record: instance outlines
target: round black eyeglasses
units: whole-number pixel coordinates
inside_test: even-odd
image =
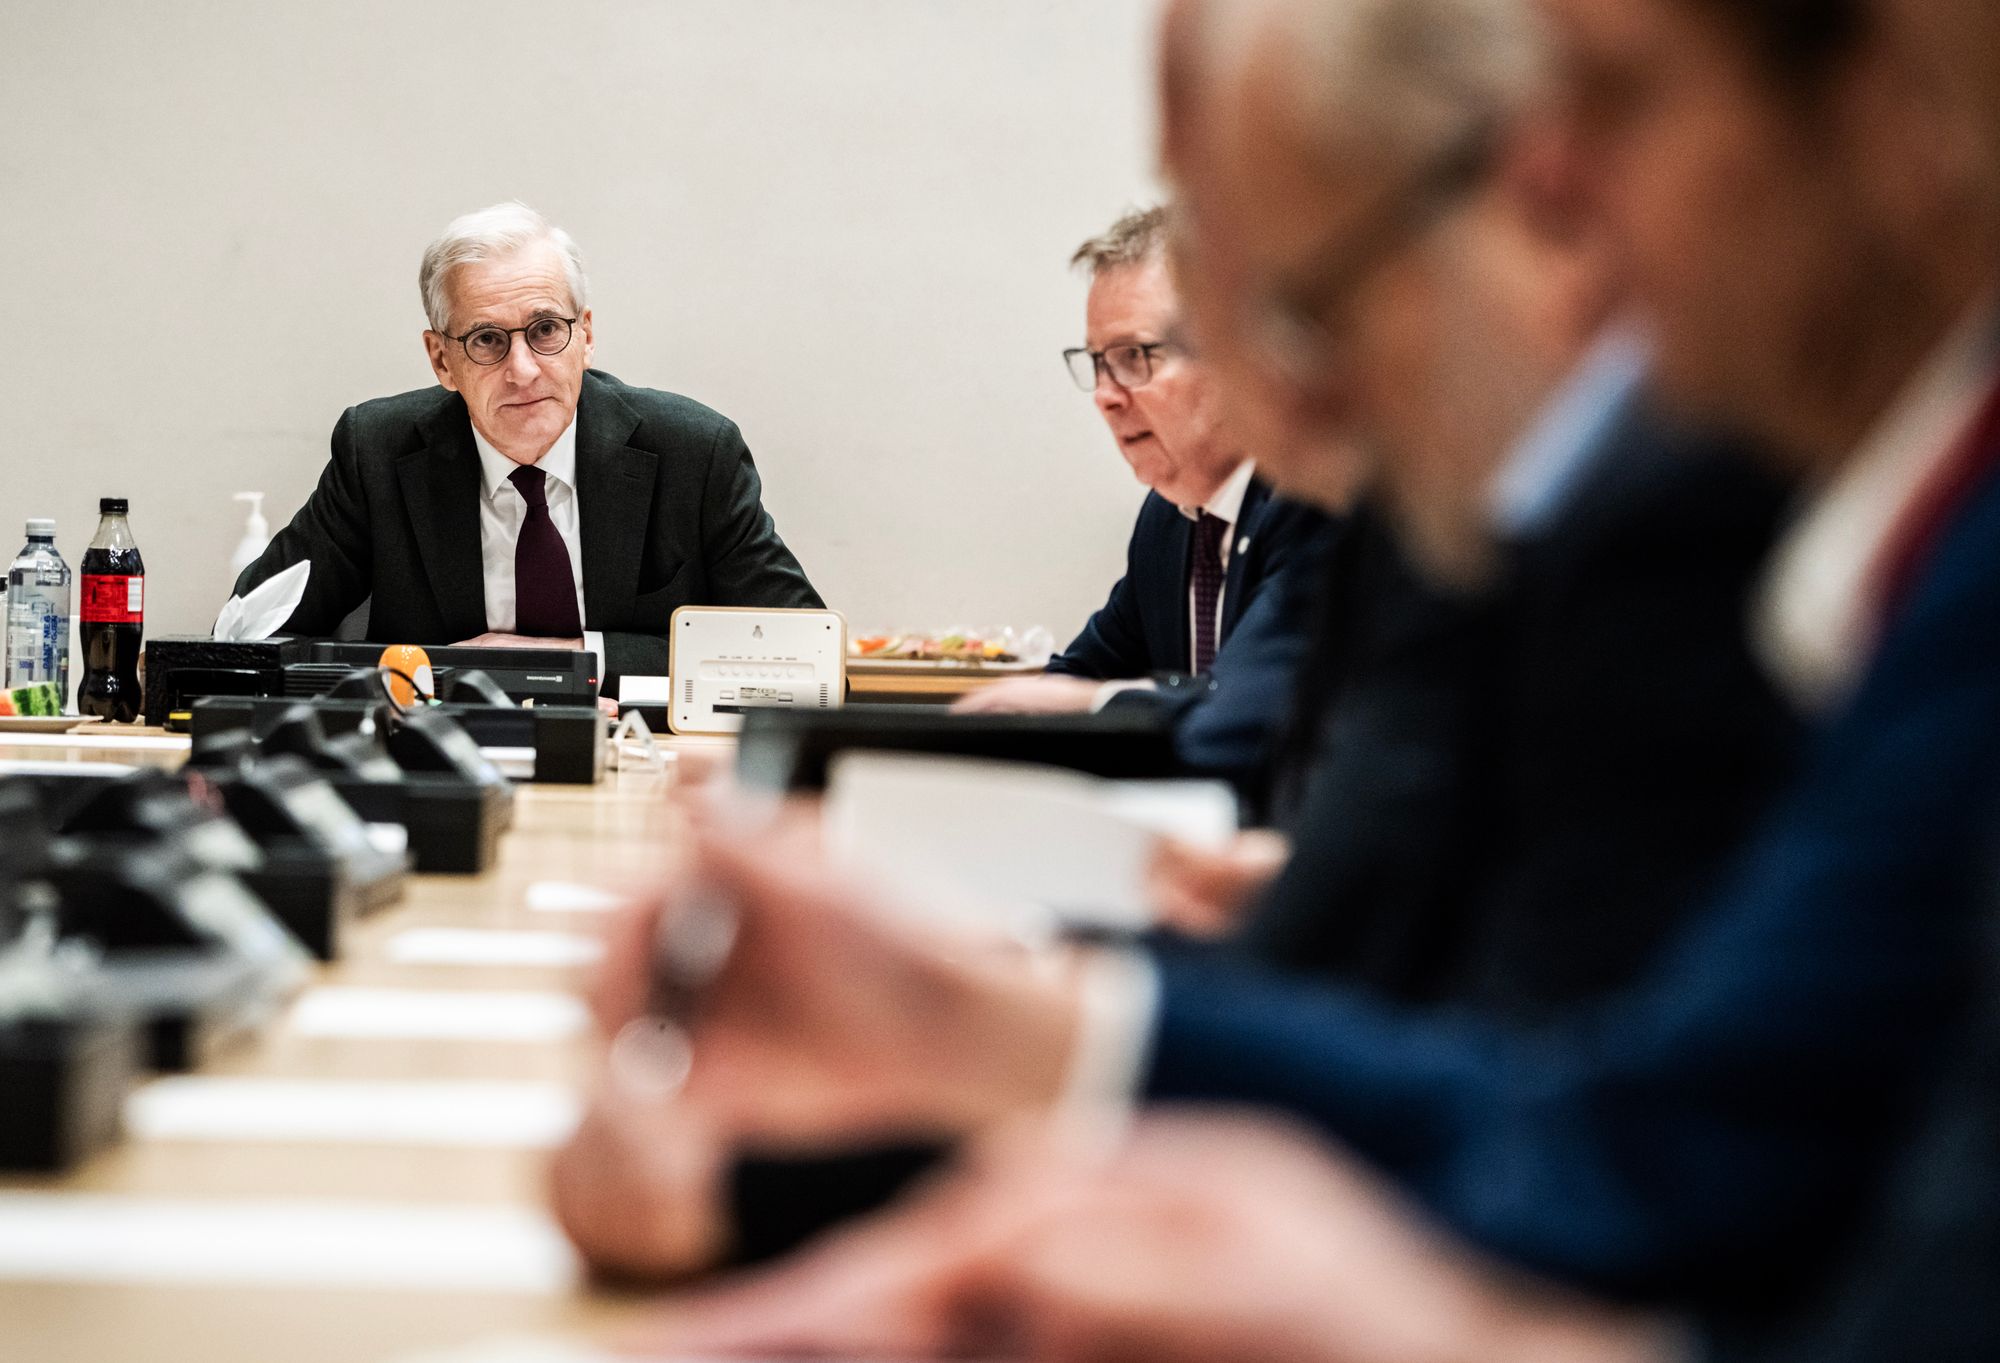
[[[571,340],[575,318],[549,316],[535,319],[524,327],[509,329],[492,326],[477,327],[460,336],[447,336],[461,345],[469,359],[476,364],[490,366],[504,361],[512,348],[512,335],[521,334],[531,351],[544,356],[553,356],[565,350]]]

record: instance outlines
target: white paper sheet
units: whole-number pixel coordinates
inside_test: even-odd
[[[561,1085],[529,1082],[280,1080],[252,1078],[182,1076],[155,1080],[128,1096],[124,1114],[128,1135],[140,1140],[315,1143],[537,1149],[553,1148],[572,1132],[581,1114],[578,1095]]]
[[[596,887],[560,881],[542,881],[529,884],[525,894],[525,906],[532,911],[549,912],[607,912],[627,902],[623,897]]]
[[[1237,827],[1236,799],[1226,784],[1197,781],[1116,782],[1033,764],[855,751],[833,759],[824,814],[829,846],[891,880],[909,900],[936,903],[942,892],[966,903],[1034,905],[1073,925],[1135,931],[1150,924],[1154,914],[1145,894],[1145,874],[1159,835],[1169,835],[1201,846],[1220,847]],[[1004,931],[1019,931],[1018,924],[995,924]]]
[[[406,930],[387,941],[388,960],[400,964],[487,966],[532,966],[569,967],[592,964],[602,958],[604,944],[596,937],[575,933],[438,928]]]
[[[330,987],[311,990],[301,997],[288,1018],[292,1031],[305,1036],[369,1039],[547,1042],[567,1039],[582,1032],[588,1024],[588,1013],[580,999],[563,993],[519,991],[425,991],[364,988]]]
[[[627,674],[622,676],[619,700],[621,705],[644,704],[666,705],[672,702],[672,676]]]
[[[72,776],[80,774],[100,778],[108,782],[115,778],[136,773],[140,768],[125,764],[109,762],[89,762],[0,759],[0,776]],[[0,735],[0,743],[10,744],[15,741],[15,735]]]
[[[177,1200],[88,1194],[0,1192],[0,1280],[151,1283],[551,1294],[572,1290],[579,1278],[575,1256],[557,1228],[541,1213],[510,1207],[430,1206],[312,1201]]]
[[[146,751],[188,751],[191,747],[191,737],[170,734],[131,734],[118,725],[106,725],[67,733],[10,733],[0,736],[8,747],[42,747],[68,749]]]

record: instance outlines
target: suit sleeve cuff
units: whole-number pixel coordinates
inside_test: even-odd
[[[594,655],[594,667],[593,674],[596,679],[598,687],[601,691],[605,675],[606,654],[604,632],[586,630],[583,635],[584,650]]]
[[[1159,1013],[1160,987],[1158,972],[1149,957],[1137,951],[1101,949],[1087,952],[1079,962],[1080,1025],[1060,1104],[1062,1110],[1081,1113],[1127,1112],[1135,1105],[1148,1066]]]

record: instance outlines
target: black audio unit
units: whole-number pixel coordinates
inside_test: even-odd
[[[595,655],[590,652],[516,648],[425,647],[440,695],[456,670],[486,672],[514,701],[532,701],[536,704],[595,705],[598,686]],[[346,669],[377,666],[384,650],[380,644],[316,641],[307,651],[305,668],[287,668],[286,694],[319,694],[343,677]],[[293,690],[294,673],[302,684],[324,681],[312,691]],[[343,670],[335,671],[325,665],[337,665]]]

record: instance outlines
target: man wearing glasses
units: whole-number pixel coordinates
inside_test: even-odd
[[[681,604],[816,608],[823,604],[761,505],[759,477],[735,423],[686,397],[633,387],[590,367],[594,347],[586,278],[574,239],[523,204],[507,202],[455,219],[424,254],[419,281],[429,327],[422,338],[439,386],[363,403],[345,412],[332,433],[333,456],[313,495],[234,587],[239,596],[302,559],[313,563],[305,594],[284,629],[299,636],[330,635],[362,602],[370,602],[367,638],[381,642],[582,649],[594,652],[607,695],[623,674],[664,674],[668,669],[667,621]]]
[[[1063,352],[1074,382],[1092,396],[1123,457],[1149,493],[1129,545],[1127,572],[1075,640],[1050,662],[1047,675],[1001,683],[966,698],[963,712],[1078,713],[1112,702],[1172,705],[1180,709],[1176,745],[1188,766],[1230,776],[1248,771],[1260,758],[1270,731],[1281,717],[1306,635],[1300,592],[1286,590],[1284,573],[1311,580],[1330,532],[1326,518],[1298,504],[1276,499],[1255,474],[1251,435],[1227,412],[1206,368],[1174,335],[1178,305],[1166,258],[1168,213],[1157,207],[1130,213],[1078,249],[1071,262],[1090,270],[1085,346]]]

